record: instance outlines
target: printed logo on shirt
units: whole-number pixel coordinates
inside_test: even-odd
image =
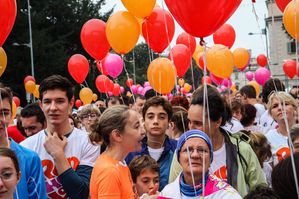
[[[42,161],[42,166],[44,171],[47,194],[48,194],[48,198],[55,199],[67,199],[67,196],[58,178],[58,174],[54,164],[51,160],[45,160],[47,159],[43,160]],[[80,162],[76,157],[69,157],[67,159],[74,171],[75,170],[76,170]]]
[[[284,159],[290,156],[290,151],[289,147],[284,147],[280,148],[278,151],[277,149],[276,155],[278,159],[279,162]]]
[[[221,167],[217,170],[214,172],[214,175],[221,179],[225,181],[227,181],[227,170],[226,166],[223,166]]]

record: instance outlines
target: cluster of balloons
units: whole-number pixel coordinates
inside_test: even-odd
[[[40,95],[39,90],[39,86],[40,85],[36,84],[35,78],[32,76],[26,76],[24,80],[24,84],[26,92],[32,94],[33,94],[34,97],[38,99]]]

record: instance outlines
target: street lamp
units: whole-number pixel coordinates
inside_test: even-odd
[[[265,35],[266,43],[266,54],[268,59],[269,59],[268,46],[268,39],[267,32],[266,28],[263,28],[260,33],[255,33],[249,32],[248,35]]]

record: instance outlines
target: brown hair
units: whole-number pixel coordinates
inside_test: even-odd
[[[143,118],[145,118],[146,113],[149,108],[153,106],[162,106],[163,108],[166,112],[168,116],[168,120],[169,122],[172,117],[173,111],[172,112],[172,107],[169,101],[164,98],[160,96],[156,96],[147,100],[143,107],[142,114]]]
[[[152,172],[156,172],[160,177],[160,171],[159,166],[156,160],[155,160],[148,155],[144,155],[142,156],[136,157],[130,162],[129,167],[131,174],[133,182],[136,183],[137,177],[141,174],[143,170],[148,169],[152,171]]]
[[[8,99],[9,103],[12,109],[12,101],[13,95],[11,89],[8,87],[3,87],[2,83],[0,86],[0,90],[1,100],[6,99]]]
[[[16,154],[12,150],[8,148],[0,147],[0,156],[2,156],[7,157],[11,159],[15,167],[17,175],[18,173],[19,175],[20,171],[19,162],[17,156],[16,158]]]
[[[174,96],[170,103],[171,103],[172,106],[180,106],[186,109],[187,111],[189,108],[189,102],[187,98],[183,96]]]

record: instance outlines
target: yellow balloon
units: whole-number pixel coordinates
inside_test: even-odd
[[[28,80],[25,84],[25,88],[26,92],[31,93],[33,93],[36,87],[36,85],[34,81],[29,80],[29,82]]]
[[[178,83],[181,87],[185,84],[185,80],[182,78],[181,77],[178,81]]]
[[[255,81],[251,81],[246,84],[253,86],[255,88],[256,92],[256,96],[258,96],[260,92],[260,88],[259,84]]]
[[[186,93],[190,92],[191,89],[191,85],[187,83],[185,83],[184,86],[184,90]]]
[[[174,67],[169,59],[160,57],[161,58],[157,58],[151,62],[148,68],[147,73],[147,77],[150,84],[153,88],[155,90],[159,93],[162,94],[167,94],[171,92],[171,91],[174,87],[176,76],[177,75],[175,67]]]
[[[156,4],[156,0],[122,0],[123,5],[127,8],[127,10],[135,16],[139,18],[144,18],[150,15],[152,11]]]
[[[291,1],[286,7],[283,14],[283,22],[286,30],[292,37],[298,41],[299,39],[299,3],[297,0],[296,3],[296,26],[295,23],[295,11],[294,13],[295,7],[295,2],[293,1]],[[297,36],[296,34],[297,32]]]
[[[225,46],[220,44],[217,44],[207,51],[206,55],[207,63],[207,67],[209,71],[213,74],[218,77],[225,78],[229,78],[233,71],[234,63],[233,55],[229,49]]]
[[[39,85],[36,85],[35,89],[33,93],[34,97],[38,99],[39,99],[40,95],[39,90]]]
[[[14,101],[12,101],[12,117],[10,118],[14,119],[16,117],[17,107]]]
[[[236,67],[237,68],[241,70],[245,68],[249,63],[250,59],[250,55],[247,49],[243,48],[238,48],[233,51],[234,61],[234,63]]]
[[[80,99],[83,103],[83,105],[90,104],[92,101],[93,93],[91,89],[86,87],[84,88],[82,88],[79,93],[79,97]]]
[[[192,57],[193,57],[193,58],[198,66],[199,66],[199,59],[201,55],[201,54],[204,50],[204,47],[203,47],[199,45],[197,45]]]
[[[7,64],[7,56],[3,48],[1,46],[0,49],[0,78],[1,76],[4,72],[6,68]]]
[[[106,35],[109,43],[114,51],[120,54],[125,54],[131,51],[134,47],[138,40],[140,33],[140,27],[138,22],[134,16],[128,12],[126,11],[119,11],[110,16],[107,23],[106,28]]]
[[[97,101],[98,97],[97,94],[94,93],[92,96],[92,99],[94,102]]]

